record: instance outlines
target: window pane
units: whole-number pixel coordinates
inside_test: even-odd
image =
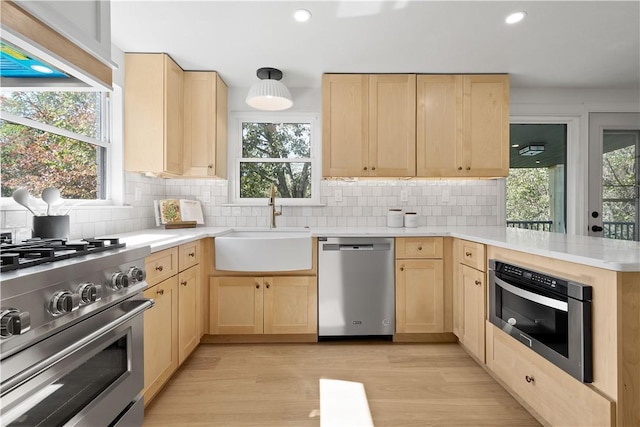
[[[101,99],[102,94],[98,92],[3,92],[0,98],[3,111],[26,118],[100,140]]]
[[[292,163],[288,162],[258,163],[240,162],[240,198],[264,198],[269,197],[269,190],[272,183],[276,185],[277,193],[277,197],[282,198],[311,198],[311,162]]]
[[[264,123],[242,122],[242,157],[247,158],[311,158],[311,127],[310,123]]]
[[[1,195],[8,198],[17,187],[26,187],[34,196],[40,196],[43,189],[52,186],[60,188],[63,197],[75,199],[96,199],[101,192],[98,165],[102,163],[104,158],[104,148],[21,125],[0,120],[0,167]]]

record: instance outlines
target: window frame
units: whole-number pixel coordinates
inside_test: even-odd
[[[251,206],[262,206],[267,204],[269,198],[240,198],[240,166],[241,162],[270,163],[290,162],[296,163],[311,162],[311,197],[303,199],[287,198],[277,198],[275,203],[279,206],[315,206],[320,205],[321,153],[320,140],[321,142],[319,113],[281,113],[259,112],[230,113],[229,151],[229,172],[228,176],[229,204]],[[260,158],[242,158],[242,122],[263,123],[309,123],[311,128],[310,133],[310,157],[306,158],[280,159]]]
[[[113,127],[114,107],[113,92],[100,92],[100,135],[99,139],[76,133],[69,130],[7,112],[0,109],[0,119],[31,128],[84,142],[95,146],[104,148],[103,155],[98,157],[100,171],[98,172],[97,193],[102,198],[88,199],[65,199],[66,205],[70,207],[80,202],[85,207],[112,205],[114,196],[118,196],[118,191],[113,186],[111,181],[115,173],[113,156],[117,155],[113,141]],[[0,207],[4,210],[23,210],[24,208],[18,204],[10,197],[0,197]],[[33,195],[37,198],[40,195]]]

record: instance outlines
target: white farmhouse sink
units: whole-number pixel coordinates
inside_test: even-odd
[[[217,270],[252,272],[285,271],[305,270],[312,268],[312,240],[310,231],[277,229],[262,229],[260,230],[234,230],[224,235],[215,238],[215,264]]]

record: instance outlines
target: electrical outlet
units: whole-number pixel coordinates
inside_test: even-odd
[[[201,196],[202,202],[206,204],[206,203],[210,203],[211,199],[211,195],[209,190],[203,190]]]
[[[134,201],[138,202],[142,201],[142,189],[140,186],[136,186],[135,188],[134,195]]]
[[[441,201],[444,205],[445,204],[449,203],[450,198],[449,197],[449,191],[447,190],[443,190],[442,193],[441,197]]]
[[[338,202],[342,202],[342,193],[341,189],[336,189],[335,192],[335,201]]]
[[[403,202],[407,202],[408,200],[408,191],[406,190],[401,190],[400,195],[400,201]]]

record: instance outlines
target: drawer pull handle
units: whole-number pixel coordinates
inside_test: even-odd
[[[472,255],[472,253],[470,252],[466,252],[465,255],[467,257],[471,257]]]
[[[187,254],[189,255],[187,256],[191,257],[195,257],[195,253],[193,252],[191,252]]]
[[[525,378],[528,383],[535,383],[535,378],[531,376],[526,375]]]
[[[481,283],[481,281],[477,280],[475,280],[475,284],[478,285],[482,284]]]
[[[183,286],[187,286],[187,281],[182,281],[181,284]]]
[[[159,295],[163,295],[164,294],[164,290],[163,289],[159,289],[155,292]]]
[[[157,271],[161,272],[163,271],[163,267],[161,264],[160,266],[156,266],[155,269]]]

